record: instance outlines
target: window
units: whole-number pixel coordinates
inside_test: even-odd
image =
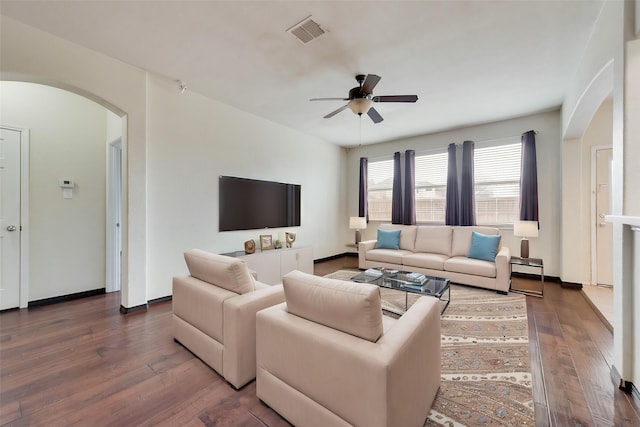
[[[448,161],[447,152],[429,155],[416,156],[415,163],[415,192],[416,222],[430,222],[445,223],[445,211],[446,189]]]
[[[386,161],[369,162],[368,167],[368,209],[369,219],[373,221],[391,221],[392,199],[393,175],[393,160],[384,160]]]
[[[475,198],[476,218],[476,223],[480,225],[490,225],[511,224],[519,218],[519,192],[521,161],[521,143],[517,142],[504,145],[481,148],[475,148],[474,155]]]
[[[513,142],[502,145],[478,148],[474,149],[474,158],[476,223],[480,225],[495,225],[510,224],[519,218],[519,196],[521,157],[521,144],[516,137]],[[415,156],[415,192],[416,222],[423,223],[428,222],[444,224],[445,220],[446,186],[448,162],[447,152],[434,154]],[[368,205],[369,219],[373,221],[390,221],[392,207],[393,159],[374,162],[368,164]]]

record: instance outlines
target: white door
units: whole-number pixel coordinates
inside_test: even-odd
[[[21,231],[20,220],[20,150],[21,132],[0,127],[0,310],[19,307],[20,301],[20,235]]]
[[[121,290],[122,238],[121,226],[122,216],[122,153],[121,140],[119,139],[109,144],[108,186],[107,229],[107,281],[106,292],[113,292]]]
[[[613,235],[612,224],[604,220],[605,215],[609,215],[610,197],[610,181],[611,171],[612,149],[599,149],[596,152],[596,216],[595,220],[596,222],[596,280],[598,285],[612,285],[612,245]]]

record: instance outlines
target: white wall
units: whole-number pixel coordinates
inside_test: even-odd
[[[576,75],[572,80],[563,104],[563,136],[569,144],[575,144],[575,138],[581,138],[599,106],[609,92],[613,92],[612,111],[612,139],[613,153],[612,176],[612,215],[621,216],[640,196],[640,190],[636,182],[629,181],[636,173],[638,163],[637,136],[628,134],[637,121],[636,117],[628,117],[630,105],[625,105],[625,99],[638,98],[632,91],[635,86],[626,87],[625,74],[633,79],[635,57],[634,48],[625,53],[629,41],[637,31],[636,14],[633,10],[634,1],[605,1],[600,15],[584,53],[582,61]],[[633,270],[640,256],[633,253],[632,232],[626,232],[621,222],[613,224],[614,338],[614,371],[627,381],[640,382],[640,367],[633,364],[637,354],[640,317],[634,315],[634,294],[637,294],[638,284],[635,280]],[[580,231],[571,220],[570,211],[576,208],[565,202],[563,216],[563,270],[572,270],[569,254],[573,249],[573,243],[580,240]],[[563,161],[563,175],[568,178],[570,170],[575,170],[575,160],[568,156]],[[634,345],[637,351],[634,357]]]
[[[640,182],[640,70],[640,38],[627,43],[625,95],[624,166],[624,202],[623,211],[625,215],[640,216],[640,192],[637,187]]]
[[[143,306],[149,299],[169,295],[171,276],[185,271],[181,255],[182,249],[200,246],[217,251],[241,249],[243,240],[257,237],[259,232],[217,233],[217,207],[209,201],[215,201],[217,184],[217,176],[221,173],[301,183],[303,192],[302,225],[298,230],[297,245],[313,245],[315,259],[344,252],[343,238],[347,240],[345,193],[345,155],[342,149],[205,99],[189,91],[181,97],[173,80],[150,75],[144,71],[0,15],[0,79],[38,82],[68,89],[99,102],[126,119],[127,133],[123,135],[124,174],[123,265],[122,306],[127,307]],[[154,205],[148,210],[147,201]]]
[[[125,196],[123,203],[123,263],[122,304],[125,308],[146,304],[147,266],[146,179],[146,72],[137,68],[23,24],[0,14],[0,80],[35,82],[63,88],[94,100],[119,115],[127,118],[127,133],[124,137],[123,152],[125,170],[123,176]]]
[[[123,129],[122,124],[122,119],[117,115],[110,111],[105,108],[106,116],[106,139],[107,145],[121,137]]]
[[[30,187],[29,192],[30,212],[29,271],[30,283],[28,300],[31,301],[105,287],[105,151],[106,121],[105,108],[85,98],[57,88],[35,84],[15,82],[0,82],[1,102],[0,122],[30,129]],[[72,178],[76,183],[72,199],[63,199],[62,190],[58,184],[58,178]]]
[[[592,268],[591,257],[592,249],[591,230],[594,219],[591,212],[592,204],[591,183],[592,147],[604,145],[612,147],[613,129],[613,106],[611,98],[607,98],[598,109],[583,136],[581,147],[581,182],[579,211],[581,228],[580,233],[584,243],[581,247],[581,255],[582,257],[580,265],[584,280],[580,283],[591,283],[591,272]]]
[[[612,146],[612,131],[613,109],[612,101],[609,97],[600,106],[585,131],[583,137],[563,141],[563,175],[562,184],[563,238],[566,242],[566,248],[563,252],[562,277],[567,282],[586,284],[591,283],[591,165],[592,147],[598,145]]]
[[[149,146],[148,169],[149,279],[148,300],[171,294],[171,277],[178,274],[187,274],[182,252],[195,247],[218,253],[242,250],[244,241],[250,239],[258,240],[259,234],[272,234],[275,241],[285,230],[297,233],[295,246],[311,245],[316,259],[344,252],[340,244],[344,237],[339,230],[346,219],[345,190],[346,152],[341,148],[238,110],[189,91],[181,95],[174,81],[152,76],[149,80]],[[218,232],[218,179],[219,175],[226,175],[301,184],[301,226],[283,229]]]
[[[560,115],[558,110],[519,118],[427,135],[351,149],[348,158],[348,210],[350,215],[355,216],[358,211],[358,191],[359,157],[367,157],[371,159],[386,156],[390,158],[394,152],[413,149],[417,152],[438,149],[446,149],[449,143],[461,143],[465,140],[472,140],[478,143],[485,141],[520,135],[529,130],[537,130],[536,140],[538,175],[540,234],[538,238],[530,239],[530,251],[532,256],[544,258],[545,274],[553,276],[560,276],[560,247],[558,238],[560,234],[561,194],[559,185],[561,174],[561,162]],[[502,230],[503,244],[508,246],[514,255],[519,254],[519,238],[514,238],[512,230]],[[363,234],[363,240],[376,237],[377,223],[371,222]]]

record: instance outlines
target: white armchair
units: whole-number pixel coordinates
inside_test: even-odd
[[[282,278],[287,302],[257,312],[257,396],[295,426],[351,426],[384,427],[423,426],[440,384],[441,364],[440,335],[440,312],[435,298],[422,297],[399,319],[382,316],[379,287],[373,285],[328,279],[294,271]]]
[[[256,312],[264,308],[280,303],[284,300],[282,285],[271,286],[256,281],[250,273],[244,261],[230,257],[208,253],[200,250],[190,250],[184,256],[191,276],[173,278],[173,328],[174,338],[221,375],[236,388],[240,388],[256,377]]]

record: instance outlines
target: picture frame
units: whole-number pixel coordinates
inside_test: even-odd
[[[261,250],[269,250],[274,249],[272,235],[260,235],[260,246]]]
[[[246,254],[251,254],[255,253],[255,242],[252,238],[251,240],[245,241],[244,244],[244,249]]]

